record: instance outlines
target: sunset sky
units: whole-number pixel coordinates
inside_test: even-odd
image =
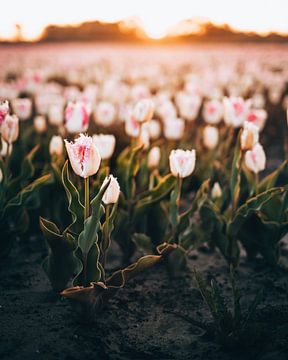
[[[84,21],[95,20],[107,21],[111,22],[131,17],[138,17],[148,35],[155,38],[164,36],[167,31],[181,20],[193,17],[206,18],[218,24],[227,23],[237,29],[257,31],[263,33],[274,31],[288,34],[288,17],[287,0],[178,0],[62,0],[1,0],[0,25],[0,38],[11,39],[15,34],[15,24],[21,24],[24,36],[28,39],[36,38],[47,24],[76,24]]]

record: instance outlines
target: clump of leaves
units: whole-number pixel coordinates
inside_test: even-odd
[[[189,322],[198,327],[204,330],[218,342],[225,347],[232,347],[240,344],[247,338],[249,325],[251,325],[251,320],[263,298],[263,290],[260,290],[256,295],[247,309],[243,309],[241,302],[242,297],[236,285],[234,269],[231,266],[230,271],[230,282],[232,293],[232,308],[228,306],[228,299],[224,297],[222,289],[213,277],[211,281],[210,286],[206,283],[199,272],[194,268],[194,277],[198,288],[203,300],[207,306],[213,320],[209,322],[200,321],[189,318]]]
[[[7,256],[12,248],[13,242],[18,235],[26,232],[29,225],[29,211],[38,208],[40,205],[40,200],[39,191],[41,187],[49,182],[50,177],[49,173],[40,177],[35,177],[35,168],[33,164],[33,159],[40,146],[36,146],[23,159],[20,173],[16,176],[10,172],[9,161],[4,162],[1,158],[0,161],[0,172],[2,178],[0,182],[0,230],[1,234],[0,245],[0,258]]]

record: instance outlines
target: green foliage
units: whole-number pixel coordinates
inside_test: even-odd
[[[222,345],[226,347],[229,347],[241,344],[241,342],[245,341],[246,331],[252,316],[256,311],[263,298],[263,292],[261,289],[255,297],[252,302],[246,310],[242,309],[241,302],[241,296],[236,286],[234,270],[231,266],[230,273],[230,284],[232,292],[232,301],[230,301],[224,297],[223,292],[216,280],[213,277],[209,287],[198,272],[194,268],[194,277],[198,288],[203,300],[208,307],[212,318],[212,322],[208,323],[201,321],[190,319],[192,324],[206,330],[211,335]],[[232,310],[228,305],[229,301],[232,305]]]

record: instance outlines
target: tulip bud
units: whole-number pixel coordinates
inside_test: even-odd
[[[78,101],[74,103],[70,102],[66,108],[65,113],[65,126],[68,132],[71,133],[78,133],[87,131],[89,124],[89,120],[90,110],[84,102]]]
[[[81,177],[86,178],[95,174],[98,170],[100,166],[101,159],[100,154],[96,146],[93,142],[92,137],[84,135],[85,134],[81,134],[73,143],[66,140],[64,140],[69,159],[74,172]]]
[[[139,141],[139,145],[142,145],[144,149],[148,149],[150,145],[150,140],[149,127],[149,123],[144,123],[141,127]]]
[[[245,101],[243,98],[239,97],[229,97],[231,98],[224,97],[223,101],[224,109],[224,119],[225,123],[229,126],[235,127],[236,128],[242,126],[247,117],[248,112],[251,104],[250,100]]]
[[[10,144],[16,141],[18,137],[19,133],[19,120],[17,116],[15,115],[6,115],[4,122],[2,123],[1,130],[1,134],[3,139]]]
[[[7,155],[11,155],[12,151],[12,145],[11,143],[9,147],[8,144],[8,143],[1,138],[1,149],[0,156],[2,157],[6,157]]]
[[[247,122],[252,123],[255,125],[259,128],[259,131],[262,131],[265,125],[267,118],[267,113],[265,110],[261,109],[252,109],[248,112],[247,117]]]
[[[105,178],[103,183],[102,186],[103,187],[106,185],[109,180],[111,180],[109,185],[103,196],[102,200],[106,205],[111,204],[113,204],[117,202],[119,198],[120,192],[120,188],[119,184],[117,180],[113,175],[110,175]]]
[[[191,95],[184,92],[179,92],[178,95],[176,99],[180,114],[180,116],[188,121],[194,121],[196,118],[198,114],[201,104],[202,100],[200,96],[196,95]]]
[[[63,111],[63,106],[61,105],[54,105],[56,104],[49,106],[48,115],[48,119],[49,123],[53,126],[60,126],[62,125],[64,120]]]
[[[116,140],[114,135],[108,135],[100,134],[98,135],[93,135],[93,141],[97,148],[98,148],[102,160],[110,159],[112,156],[115,148]]]
[[[191,175],[194,170],[196,161],[196,152],[194,149],[190,151],[188,150],[184,151],[186,150],[176,149],[178,150],[172,150],[170,154],[169,159],[170,170],[172,174],[176,177],[184,178],[189,176],[190,175]]]
[[[259,140],[259,128],[252,123],[246,122],[245,121],[243,131],[241,135],[241,149],[244,150],[251,150],[255,144],[257,144]]]
[[[215,182],[212,188],[211,192],[211,196],[213,200],[217,200],[216,199],[221,197],[222,195],[222,190],[219,183],[217,182]]]
[[[110,102],[102,101],[97,105],[95,113],[95,120],[96,124],[101,125],[99,126],[107,127],[111,126],[114,122],[116,114],[116,110],[114,105]]]
[[[152,148],[151,149],[148,154],[148,168],[150,169],[154,169],[158,167],[161,157],[161,151],[159,147],[156,146]]]
[[[137,122],[133,115],[132,116],[132,112],[129,112],[127,115],[125,122],[125,131],[128,136],[135,138],[139,137],[140,133],[141,124]]]
[[[27,98],[17,98],[12,100],[12,106],[13,110],[20,120],[24,121],[29,119],[31,117],[32,113],[32,103],[31,99]]]
[[[147,122],[151,120],[154,112],[154,104],[152,100],[148,99],[143,99],[139,101],[138,101],[133,110],[133,115],[136,121],[140,123],[142,123]]]
[[[264,150],[262,146],[258,143],[251,149],[253,150],[248,150],[245,155],[245,163],[248,169],[257,174],[261,171],[265,169],[266,163],[266,158]]]
[[[183,119],[179,118],[169,118],[165,120],[164,125],[164,135],[166,139],[171,140],[179,140],[183,138],[185,127],[185,122]]]
[[[205,122],[213,125],[216,124],[217,124],[221,121],[223,114],[223,106],[221,102],[217,100],[210,100],[205,103],[203,109],[203,117]]]
[[[9,112],[9,104],[7,100],[3,102],[0,102],[0,125],[2,124],[6,116]]]
[[[43,115],[39,115],[34,118],[34,127],[37,133],[41,134],[43,133],[47,130],[47,126],[45,117]]]
[[[219,133],[218,128],[211,126],[207,126],[204,128],[203,135],[203,142],[206,148],[210,149],[211,150],[215,148],[217,146],[219,138]]]
[[[156,120],[152,119],[149,123],[149,134],[151,139],[154,140],[158,139],[160,137],[161,133],[161,127],[160,123]]]
[[[49,148],[49,152],[51,156],[55,155],[57,156],[61,156],[63,153],[63,140],[61,136],[54,135],[51,139],[50,141]]]

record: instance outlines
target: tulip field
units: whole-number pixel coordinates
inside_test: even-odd
[[[219,45],[169,48],[92,45],[47,45],[4,46],[0,47],[0,230],[0,359],[262,359],[288,359],[288,342],[288,53],[287,46]]]

